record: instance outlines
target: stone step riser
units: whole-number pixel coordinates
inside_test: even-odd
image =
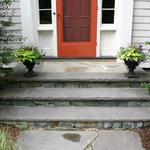
[[[102,101],[94,100],[87,100],[89,101],[81,100],[70,100],[72,101],[66,100],[67,101],[63,100],[52,100],[54,101],[50,100],[51,101],[43,100],[39,101],[33,100],[0,100],[0,105],[3,106],[38,106],[55,107],[68,107],[72,106],[83,107],[87,107],[91,106],[92,107],[111,107],[116,106],[121,107],[150,107],[150,101],[143,101],[137,100],[139,101],[133,100],[115,100],[100,100]]]
[[[30,129],[44,129],[48,130],[55,129],[83,129],[88,128],[105,129],[128,129],[145,128],[149,128],[150,126],[150,122],[148,121],[114,121],[99,121],[101,122],[95,121],[88,122],[76,121],[42,121],[10,121],[6,120],[8,121],[3,120],[5,121],[0,121],[1,124],[9,124],[17,126],[21,128],[25,128],[25,130]]]
[[[51,107],[53,108],[45,107],[22,107],[20,106],[16,107],[0,106],[0,123],[26,124],[29,126],[37,127],[54,128],[62,127],[67,128],[135,128],[150,127],[150,108],[146,107],[134,107],[130,108],[122,107],[103,107],[99,108],[95,107],[82,107],[84,108],[78,107]]]
[[[139,88],[143,87],[143,83],[145,82],[140,81],[142,82],[128,82],[118,81],[120,82],[114,81],[97,82],[85,81],[76,81],[72,82],[68,81],[59,81],[53,82],[49,81],[51,82],[45,81],[47,82],[41,81],[15,81],[13,82],[6,83],[2,86],[5,88],[7,87],[9,88],[13,88],[13,87],[17,88],[24,87],[36,87],[53,88],[95,88],[106,87],[110,88],[115,87],[119,87],[117,88],[124,87]]]

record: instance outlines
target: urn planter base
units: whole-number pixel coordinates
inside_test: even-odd
[[[139,78],[139,76],[137,74],[133,73],[125,73],[125,76],[128,78]]]
[[[28,72],[24,74],[24,76],[29,78],[38,76],[38,74],[36,72],[32,71],[33,72]]]
[[[35,64],[34,62],[25,61],[23,64],[25,65],[28,70],[28,72],[24,74],[24,76],[29,78],[38,76],[38,74],[37,73],[33,71]]]
[[[124,61],[126,65],[128,68],[128,73],[127,73],[124,75],[128,78],[138,78],[138,77],[137,73],[136,75],[134,71],[139,64],[139,62],[137,62],[129,60],[127,62],[126,60]]]

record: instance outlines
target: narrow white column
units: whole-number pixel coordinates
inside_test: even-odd
[[[33,21],[35,21],[34,18],[33,13],[35,10],[35,9],[32,5],[32,0],[21,0],[21,10],[22,26],[22,31],[23,37],[24,39],[25,37],[24,44],[33,45],[37,45],[38,41],[38,37],[36,32],[37,30],[35,24],[37,24]]]
[[[117,17],[117,32],[118,50],[120,47],[124,47],[130,45],[132,41],[132,34],[133,18],[133,14],[134,4],[134,0],[118,0],[118,4],[117,4],[118,6],[117,7],[119,8],[117,14],[118,14]]]
[[[53,16],[52,14],[53,24],[53,54],[56,58],[58,55],[58,46],[56,45],[58,45],[57,41],[58,43],[57,38],[57,13],[56,9],[57,11],[56,4],[56,0],[52,0],[52,10]]]
[[[97,4],[98,2],[98,6],[96,7],[98,7],[97,16],[97,40],[96,44],[97,42],[96,49],[96,57],[100,57],[100,39],[101,41],[100,36],[100,31],[101,19],[102,13],[101,12],[102,4],[102,0],[98,0]]]

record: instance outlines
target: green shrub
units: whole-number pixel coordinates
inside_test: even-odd
[[[120,48],[120,52],[119,50],[117,57],[121,59],[122,60],[126,60],[126,61],[130,60],[131,61],[136,61],[136,62],[140,61],[138,62],[143,61],[146,59],[145,55],[139,47],[131,46],[130,47],[124,48]]]
[[[0,150],[16,150],[16,143],[13,139],[7,128],[0,128]]]
[[[150,60],[150,41],[146,41],[145,44],[145,45],[149,47],[147,47],[147,52],[146,57],[149,62]]]
[[[17,49],[14,54],[15,57],[18,62],[20,62],[24,63],[26,61],[30,61],[32,64],[32,62],[37,63],[39,63],[37,62],[41,59],[42,55],[42,52],[39,51],[37,47],[22,47],[24,48]]]
[[[150,94],[150,83],[145,83],[143,84],[144,86],[149,92]]]

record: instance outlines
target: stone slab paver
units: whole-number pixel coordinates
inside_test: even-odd
[[[77,121],[86,122],[86,121],[90,122],[97,121],[97,122],[106,121],[110,122],[113,121],[129,121],[133,122],[138,121],[150,121],[150,108],[148,107],[98,107],[49,107],[35,107],[15,106],[0,106],[0,119],[1,121],[5,120],[12,121],[58,121]]]
[[[31,130],[23,132],[22,133],[18,140],[18,150],[69,150],[145,150],[142,146],[141,140],[138,134],[134,132],[130,131],[109,130],[103,130],[98,132],[98,131],[69,131],[55,131],[35,130]]]
[[[57,150],[84,150],[85,147],[99,134],[95,131],[48,131],[40,130],[36,131],[32,130],[30,130],[22,133],[19,140],[18,141],[18,150]]]
[[[148,100],[149,102],[150,98],[149,94],[147,90],[143,88],[98,88],[12,88],[14,89],[10,88],[9,89],[5,89],[0,91],[0,99],[3,100],[116,100],[114,101],[121,100],[126,100],[128,101],[133,100],[137,101],[138,100],[143,100],[141,101]]]
[[[139,67],[137,67],[136,73],[137,71],[140,76],[140,78],[136,79],[127,79],[124,75],[125,72],[127,72],[126,67],[122,64],[114,62],[101,62],[100,60],[96,61],[82,61],[78,60],[72,61],[74,60],[68,61],[61,61],[57,60],[55,61],[43,62],[39,65],[36,66],[34,70],[40,74],[36,77],[31,79],[29,78],[25,78],[23,75],[26,70],[25,66],[21,64],[20,64],[16,67],[14,72],[9,78],[12,82],[12,80],[23,81],[40,81],[38,80],[47,81],[66,81],[64,80],[71,81],[79,80],[90,81],[106,81],[110,80],[119,81],[134,81],[150,81],[150,77],[148,73],[146,73]],[[70,72],[67,70],[71,70]]]
[[[139,135],[137,133],[129,131],[101,131],[99,132],[99,136],[95,141],[94,143],[93,141],[93,150],[144,150],[144,147],[143,149],[142,145]]]
[[[47,72],[64,72],[69,73],[80,72],[84,72],[88,73],[93,72],[100,72],[98,73],[107,72],[116,72],[120,73],[122,72],[126,72],[126,66],[122,63],[112,62],[114,61],[109,62],[105,61],[106,62],[96,61],[82,61],[78,60],[74,61],[70,60],[71,61],[47,61],[41,62],[40,66],[37,66],[37,70],[40,70],[46,73]],[[21,68],[25,69],[25,67],[23,67]],[[17,67],[21,67],[21,65],[20,66]]]

